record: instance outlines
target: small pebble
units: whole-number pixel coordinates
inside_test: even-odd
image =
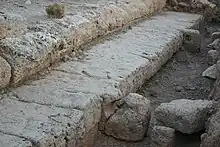
[[[189,5],[187,3],[181,2],[178,4],[180,7],[189,7]]]
[[[151,91],[150,94],[150,96],[155,97],[157,97],[157,92],[153,91]]]
[[[182,87],[181,86],[177,86],[175,89],[176,92],[181,92],[182,91]]]
[[[32,3],[30,2],[32,1],[28,0],[24,3],[27,5],[30,5]]]
[[[220,32],[216,32],[212,33],[212,41],[213,41],[220,38]]]

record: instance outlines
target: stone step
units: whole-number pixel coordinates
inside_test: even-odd
[[[84,129],[83,112],[78,110],[72,109],[68,109],[51,106],[45,106],[32,103],[28,103],[20,102],[15,100],[7,99],[2,99],[0,102],[0,108],[1,112],[0,113],[1,117],[0,124],[0,130],[4,135],[8,135],[10,138],[3,140],[6,136],[1,136],[0,141],[3,146],[0,147],[10,147],[15,144],[22,145],[22,147],[29,147],[31,141],[31,145],[35,146],[46,147],[53,146],[60,147],[64,147],[65,145],[72,146],[76,146],[76,143],[84,133]]]
[[[153,17],[134,26],[130,29],[119,34],[111,36],[104,41],[100,42],[92,47],[84,53],[83,58],[68,61],[52,69],[48,75],[44,76],[37,80],[33,81],[28,81],[23,85],[19,87],[11,89],[8,93],[2,95],[2,103],[6,103],[0,107],[2,108],[1,115],[4,118],[0,123],[0,132],[19,137],[24,138],[33,144],[40,143],[41,147],[47,141],[52,144],[53,140],[56,147],[56,140],[59,140],[68,146],[68,141],[77,140],[77,143],[84,139],[83,137],[96,127],[100,121],[102,115],[109,115],[108,111],[103,108],[129,94],[136,91],[144,82],[155,74],[167,60],[171,58],[174,53],[180,49],[183,43],[183,30],[188,29],[195,29],[200,30],[203,22],[203,17],[199,15],[171,12],[164,12],[159,15]],[[69,140],[62,140],[67,137],[60,131],[61,127],[66,132],[71,131]],[[55,115],[56,114],[55,120],[50,118],[50,114]],[[10,121],[3,121],[5,119],[17,122],[12,124]],[[71,113],[71,117],[67,117],[66,113]],[[45,127],[40,125],[41,120],[45,125]],[[44,133],[48,129],[53,132]],[[27,123],[20,124],[23,120]],[[65,126],[70,123],[70,127]],[[15,128],[19,128],[18,132]],[[61,115],[56,115],[59,112]]]
[[[23,1],[18,1],[10,0],[6,2],[0,2],[0,9],[3,10],[3,14],[0,18],[9,26],[11,31],[6,31],[10,29],[3,29],[2,33],[6,32],[8,36],[0,41],[0,55],[7,60],[11,66],[12,72],[10,84],[14,85],[20,82],[44,68],[49,67],[51,63],[56,62],[65,55],[73,51],[74,52],[80,48],[84,44],[89,42],[98,36],[102,36],[119,29],[125,25],[130,23],[135,20],[161,10],[164,6],[167,0],[99,0],[79,1],[65,0],[66,14],[62,19],[55,19],[47,18],[45,10],[47,6],[54,2],[50,0],[41,1],[43,0],[37,0],[28,5]],[[0,29],[5,27],[0,25]],[[9,84],[9,80],[5,83]]]

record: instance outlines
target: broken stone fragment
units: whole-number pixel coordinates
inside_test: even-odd
[[[218,75],[217,71],[216,64],[215,64],[211,66],[205,70],[202,74],[203,77],[211,78],[212,79],[216,79],[217,77],[217,73]]]
[[[209,50],[207,56],[207,60],[208,64],[212,65],[217,63],[217,61],[219,57],[219,52],[216,50]]]
[[[126,97],[122,100],[123,102],[118,111],[109,118],[105,125],[105,132],[106,134],[114,137],[121,140],[132,141],[138,141],[143,139],[145,135],[148,128],[150,117],[150,101],[146,98],[138,94],[132,93]]]
[[[207,127],[206,133],[204,133],[201,137],[201,143],[200,147],[219,147],[220,145],[220,112],[218,109],[217,113],[212,116],[209,120],[207,124],[207,125],[206,129]]]
[[[8,63],[4,58],[0,57],[0,89],[5,87],[9,84],[11,76],[11,67]]]
[[[154,126],[152,130],[152,132],[150,136],[151,143],[151,147],[172,147],[174,146],[175,136],[175,130],[171,128],[162,126]]]
[[[188,29],[184,29],[182,30],[184,39],[183,44],[184,49],[188,51],[193,53],[198,52],[200,51],[202,39],[200,32],[198,30]]]
[[[188,4],[184,2],[181,2],[178,4],[179,6],[184,8],[185,7],[189,7],[189,4]]]
[[[201,4],[206,7],[213,9],[217,6],[213,3],[207,0],[194,0],[196,4]]]
[[[64,15],[64,5],[62,4],[54,3],[56,4],[49,5],[46,9],[47,14],[49,17],[58,18],[62,18]]]
[[[31,0],[27,0],[25,3],[26,5],[30,5],[31,4]]]
[[[203,130],[205,127],[205,123],[206,121],[209,117],[212,111],[213,107],[213,103],[212,101],[204,100],[193,100],[182,99],[178,100],[175,100],[169,103],[163,103],[158,107],[155,109],[154,116],[157,122],[164,126],[173,128],[174,129],[183,133],[190,134]]]
[[[211,38],[212,38],[212,42],[213,41],[220,38],[220,32],[216,32],[212,33]]]
[[[220,49],[220,37],[219,39],[215,39],[212,43],[208,45],[208,48],[216,50]]]
[[[0,40],[6,38],[6,37],[8,33],[8,27],[4,24],[0,24]]]
[[[168,0],[167,3],[172,6],[177,6],[178,5],[178,1],[176,0]]]

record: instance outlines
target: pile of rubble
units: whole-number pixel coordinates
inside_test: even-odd
[[[105,127],[104,132],[108,135],[112,136],[117,139],[127,141],[138,141],[143,140],[145,136],[150,137],[152,147],[170,147],[174,146],[175,138],[175,131],[181,132],[185,134],[192,134],[201,131],[205,129],[205,125],[208,120],[213,113],[215,109],[215,103],[210,100],[191,100],[183,99],[171,101],[170,103],[161,103],[155,110],[151,110],[150,101],[146,98],[138,94],[134,93],[130,93],[127,97],[115,103],[115,107],[117,107],[117,111],[112,114],[104,125]],[[210,118],[212,127],[208,129],[213,129],[215,122],[213,122],[213,118]],[[210,136],[205,134],[201,136],[206,142],[205,136]],[[201,147],[208,147],[202,144]],[[215,114],[214,116],[215,120],[216,118]]]
[[[218,9],[217,4],[214,0],[214,2],[211,2],[207,0],[168,0],[165,8],[166,10],[170,10],[180,12],[187,12],[203,14],[206,18],[211,19],[213,19],[214,18],[216,13]]]
[[[152,110],[151,103],[148,99],[140,95],[135,93],[131,93],[127,96],[120,100],[113,103],[111,107],[115,110],[111,112],[105,122],[101,124],[102,128],[101,129],[105,134],[113,137],[120,140],[129,141],[139,141],[145,138],[146,136],[150,138],[151,144],[152,147],[170,147],[174,146],[175,142],[175,133],[176,131],[180,132],[184,134],[193,134],[205,130],[205,133],[201,135],[201,142],[200,147],[219,147],[220,143],[220,111],[219,107],[220,93],[220,32],[214,32],[212,35],[212,43],[208,45],[209,50],[207,57],[207,62],[210,66],[207,70],[203,72],[202,76],[217,80],[214,88],[210,95],[208,100],[194,100],[184,99],[174,100],[168,103],[161,103],[156,109]]]
[[[216,105],[216,113],[211,117],[207,123],[206,129],[206,133],[201,136],[202,144],[201,142],[201,147],[218,147],[220,144],[220,138],[219,140],[220,134],[220,111],[219,107],[220,97],[220,32],[213,32],[211,38],[212,36],[212,43],[208,45],[209,50],[208,53],[207,57],[207,61],[210,66],[209,68],[204,71],[202,75],[205,77],[210,78],[216,80],[214,87],[212,91],[209,96],[209,99],[215,101]]]

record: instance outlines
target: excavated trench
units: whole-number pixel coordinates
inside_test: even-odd
[[[214,24],[207,24],[205,27],[204,48],[198,53],[190,53],[182,49],[171,58],[160,70],[136,92],[140,94],[151,100],[152,109],[155,109],[160,103],[169,102],[176,99],[190,99],[194,100],[199,99],[208,99],[208,96],[212,88],[213,88],[214,80],[202,77],[202,72],[209,67],[207,63],[207,54],[208,50],[207,46],[211,41],[211,34],[216,31],[220,31],[220,25]],[[147,137],[142,141],[133,143],[129,142],[120,141],[100,133],[94,147],[150,147],[149,140]],[[179,132],[176,132],[175,147],[200,147],[200,137],[203,131],[190,135],[183,134]]]

